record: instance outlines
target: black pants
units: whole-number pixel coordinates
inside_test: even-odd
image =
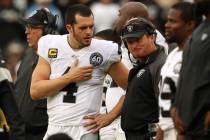
[[[151,140],[150,136],[146,135],[147,134],[143,135],[142,134],[136,135],[129,135],[125,134],[126,138],[126,140]]]
[[[43,140],[43,138],[45,134],[45,132],[41,133],[34,134],[32,133],[27,133],[26,131],[26,138],[25,136],[26,140]]]
[[[27,126],[26,129],[26,140],[43,140],[43,136],[44,137],[47,130],[47,125],[36,127],[29,125],[25,125]]]
[[[145,127],[140,130],[135,132],[127,132],[125,131],[126,140],[152,140],[149,133],[148,128],[149,127]]]
[[[186,135],[184,136],[184,140],[210,140],[210,134],[209,134],[205,136],[192,136]]]
[[[0,132],[0,140],[9,140],[9,134],[5,132]]]

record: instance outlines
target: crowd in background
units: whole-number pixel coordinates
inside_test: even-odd
[[[182,135],[186,133],[181,128],[185,129],[183,124],[176,123],[176,119],[180,117],[177,112],[181,109],[181,113],[187,116],[185,113],[185,108],[183,104],[185,98],[181,98],[185,89],[189,90],[192,87],[186,88],[180,86],[185,84],[188,78],[187,77],[188,71],[192,71],[189,75],[193,73],[194,69],[190,69],[191,60],[194,60],[193,51],[196,52],[196,46],[193,42],[198,43],[198,40],[193,40],[199,32],[194,33],[187,45],[194,47],[194,51],[186,50],[184,54],[184,61],[182,61],[182,49],[186,47],[185,45],[186,41],[198,24],[194,24],[190,26],[191,17],[182,17],[179,22],[184,24],[179,26],[173,27],[174,22],[172,16],[176,17],[173,10],[183,13],[183,15],[187,15],[186,11],[179,5],[174,5],[175,3],[184,1],[193,2],[193,0],[0,0],[0,49],[6,61],[6,66],[10,72],[12,77],[12,82],[17,84],[20,79],[20,72],[18,78],[17,73],[21,68],[21,62],[26,62],[24,67],[23,65],[24,70],[27,63],[23,58],[30,55],[26,52],[28,44],[27,31],[34,26],[24,26],[21,19],[33,16],[37,10],[43,7],[47,7],[54,16],[56,20],[57,32],[52,32],[61,35],[69,33],[68,32],[65,27],[66,24],[64,20],[67,8],[71,5],[80,3],[89,6],[93,13],[94,17],[94,33],[99,33],[106,30],[113,29],[116,27],[116,22],[120,12],[121,6],[127,2],[134,1],[141,2],[148,7],[149,16],[149,20],[155,25],[154,32],[151,37],[155,36],[158,30],[165,38],[168,43],[177,43],[175,44],[167,44],[172,48],[169,48],[169,54],[173,48],[176,47],[168,57],[164,66],[160,72],[161,78],[160,85],[156,84],[160,91],[159,102],[160,112],[165,112],[169,116],[170,112],[161,108],[161,103],[166,99],[162,99],[164,93],[168,94],[168,88],[164,91],[164,87],[171,87],[170,83],[164,83],[164,75],[167,80],[167,74],[171,77],[171,73],[178,74],[181,67],[172,66],[171,62],[184,62],[184,67],[182,68],[180,82],[182,84],[176,85],[179,77],[175,77],[176,87],[178,89],[176,97],[177,101],[172,103],[172,110],[176,116],[172,116],[171,124],[174,124],[177,131],[181,136],[179,140],[183,140]],[[132,46],[132,41],[135,42],[129,38],[124,37],[122,32],[121,36],[124,46],[122,48],[128,44],[127,49]],[[204,86],[208,84],[208,77],[206,82],[205,74],[201,75],[201,84],[204,80]],[[209,110],[207,116],[205,119],[206,124],[210,123]],[[161,129],[158,131],[158,135],[167,130]],[[207,38],[202,33],[201,42]],[[204,67],[204,71],[208,75],[208,67]],[[170,34],[170,28],[174,29],[174,34]],[[192,78],[188,85],[194,85]],[[122,31],[126,32],[129,29],[124,27]],[[163,51],[164,56],[168,55],[167,51]],[[196,92],[203,88],[201,85]],[[46,35],[46,34],[44,29],[42,35]],[[171,68],[172,72],[169,72],[169,65]],[[199,19],[194,19],[191,11],[191,14],[194,21]],[[206,17],[201,17],[199,20],[200,21]],[[166,136],[171,140],[172,136]],[[129,26],[128,21],[125,27]],[[197,68],[201,65],[197,63]],[[134,92],[131,87],[130,92]],[[128,111],[124,111],[124,116]],[[107,113],[106,108],[103,112]],[[189,25],[189,28],[183,25]],[[22,76],[26,77],[23,72]],[[173,59],[177,57],[177,61]],[[177,68],[175,72],[173,68]],[[171,91],[171,93],[175,93],[175,91]],[[159,137],[165,138],[163,135]],[[154,45],[158,44],[156,41]],[[209,105],[205,107],[208,109]],[[67,43],[71,46],[71,43]],[[189,54],[192,57],[188,57]],[[191,94],[191,91],[187,92]],[[127,92],[129,91],[129,86]],[[135,121],[130,119],[128,120]],[[165,62],[165,58],[163,62]],[[187,121],[187,119],[183,121]]]
[[[119,7],[124,3],[128,1],[138,1],[143,3],[147,5],[149,9],[150,18],[160,31],[164,33],[164,23],[166,19],[166,13],[169,7],[173,4],[182,0],[1,0],[0,3],[0,47],[3,51],[6,61],[7,66],[10,71],[14,82],[16,79],[16,73],[21,59],[24,54],[24,51],[26,47],[26,39],[24,31],[25,31],[24,27],[20,24],[20,18],[24,17],[28,17],[32,15],[38,7],[44,6],[48,7],[50,11],[54,14],[58,15],[58,26],[59,34],[63,34],[68,33],[64,27],[64,16],[67,6],[72,4],[79,3],[85,4],[91,7],[95,17],[95,32],[113,27],[117,16]]]

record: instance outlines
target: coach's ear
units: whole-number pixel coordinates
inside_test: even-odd
[[[72,33],[73,29],[72,25],[71,24],[67,24],[66,27],[67,31],[70,33]]]

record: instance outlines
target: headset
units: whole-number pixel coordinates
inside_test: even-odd
[[[136,18],[132,18],[126,22],[127,23],[123,26],[121,34],[122,40],[124,44],[124,45],[128,50],[128,46],[127,43],[125,39],[123,39],[123,36],[127,34],[125,33],[129,33],[125,31],[127,30],[126,28],[131,25],[133,25],[133,30],[134,32],[139,29],[140,25],[142,30],[142,27],[144,27],[144,31],[149,35],[153,35],[156,36],[157,34],[155,30],[156,30],[155,26],[149,21],[141,17],[134,17]],[[130,60],[134,66],[139,65],[139,61],[135,60],[130,54],[129,49],[128,51],[128,55]]]
[[[127,23],[123,26],[121,34],[122,38],[125,34],[126,36],[126,33],[130,33],[125,31],[127,31],[127,27],[132,25],[133,27],[133,31],[130,32],[134,32],[139,30],[140,27],[141,29],[142,30],[147,31],[145,32],[149,35],[156,35],[155,29],[156,30],[154,25],[149,21],[141,17],[134,17],[136,18],[132,18],[126,22]],[[124,39],[122,40],[125,42],[127,42]],[[145,29],[142,29],[143,28]]]
[[[54,15],[50,13],[48,9],[43,9],[47,22],[46,20],[46,24],[44,24],[44,31],[43,29],[44,34],[43,32],[44,35],[49,34],[56,34],[57,33],[56,28],[57,30],[57,24],[56,26],[58,15],[55,15],[54,17]]]

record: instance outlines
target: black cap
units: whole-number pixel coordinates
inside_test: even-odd
[[[145,19],[138,17],[137,18],[133,18],[129,20],[123,28],[122,31],[122,37],[123,39],[128,38],[140,38],[146,33],[152,34],[153,33],[155,29],[153,24]]]
[[[49,25],[48,16],[50,13],[50,16],[54,16],[46,9],[42,8],[42,9],[36,11],[36,13],[30,17],[26,19],[21,19],[21,22],[25,25],[29,24],[30,25],[38,26],[39,25],[44,25],[42,26],[47,25]]]
[[[134,37],[135,38],[141,38],[146,32],[145,28],[142,26],[134,25],[130,24],[132,25],[128,25],[123,28],[122,33],[122,37],[123,39],[128,38]]]

